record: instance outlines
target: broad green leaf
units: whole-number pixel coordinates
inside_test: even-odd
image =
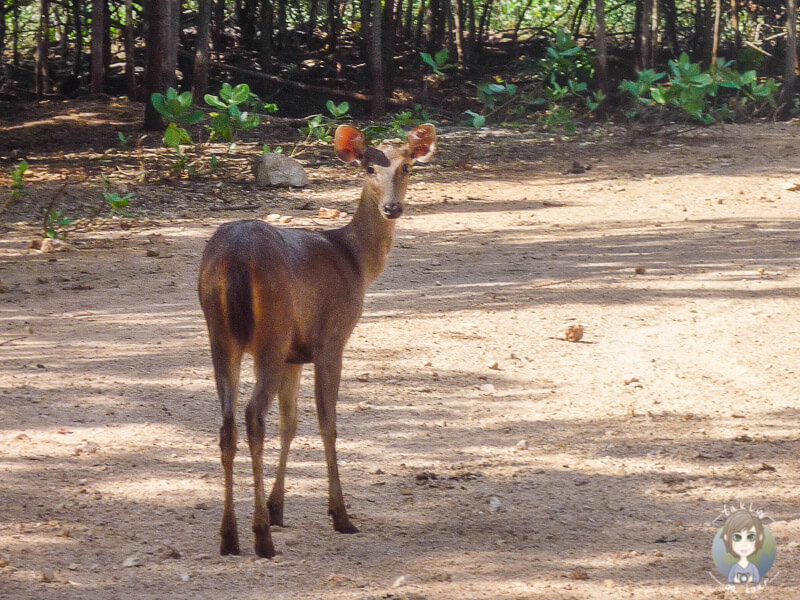
[[[218,97],[208,94],[207,93],[204,97],[205,102],[210,106],[222,110],[227,110],[228,106],[227,104],[221,101]]]
[[[445,64],[449,57],[449,52],[447,48],[441,48],[434,56],[434,60],[437,66],[441,67]]]
[[[243,83],[236,86],[233,91],[231,98],[231,102],[238,105],[245,101],[249,98],[250,94],[249,85]]]

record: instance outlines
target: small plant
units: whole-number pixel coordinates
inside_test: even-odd
[[[134,136],[127,136],[122,132],[118,130],[117,135],[119,148],[128,148]]]
[[[23,159],[9,172],[12,179],[11,192],[11,199],[18,199],[27,195],[28,189],[24,181],[24,175],[28,168],[28,163]]]
[[[183,126],[199,123],[205,116],[202,112],[192,108],[192,95],[189,91],[179,94],[174,88],[169,88],[164,96],[155,92],[151,97],[151,102],[155,109],[169,122],[163,136],[164,147],[170,148],[175,152],[176,158],[171,167],[171,172],[179,174],[186,170],[192,171],[185,156],[180,149],[181,144],[188,145],[193,143],[189,133]]]
[[[272,153],[275,154],[279,154],[283,153],[283,148],[279,146],[273,149],[267,144],[262,145],[262,154],[268,154]]]
[[[106,204],[109,208],[112,215],[118,215],[128,218],[132,218],[133,215],[124,211],[123,209],[127,208],[134,193],[130,192],[121,197],[119,193],[110,191],[111,186],[111,182],[105,175],[101,175],[104,183],[104,189],[102,194]]]
[[[291,154],[292,157],[297,154],[300,144],[304,144],[314,140],[320,141],[326,143],[330,143],[339,121],[346,119],[349,115],[349,103],[345,101],[337,105],[332,100],[328,100],[326,104],[330,117],[321,114],[313,115],[307,118],[305,126],[299,129],[300,133],[306,137],[296,145]]]
[[[44,238],[62,239],[66,237],[66,232],[62,229],[66,226],[74,222],[74,220],[66,217],[60,209],[50,208],[49,210],[45,210],[44,229],[43,234]]]
[[[457,65],[452,63],[448,63],[449,57],[449,52],[447,48],[442,48],[439,51],[432,55],[430,53],[420,52],[420,57],[423,62],[431,67],[434,74],[441,76],[445,75],[444,71],[455,68]]]

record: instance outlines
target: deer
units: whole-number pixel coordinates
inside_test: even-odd
[[[326,462],[328,485],[328,511],[335,531],[348,535],[359,531],[348,516],[340,481],[336,451],[336,413],[344,348],[362,313],[365,294],[383,270],[391,248],[397,219],[401,216],[412,164],[429,162],[436,150],[436,131],[432,124],[421,124],[411,130],[404,145],[369,146],[363,133],[351,125],[339,125],[332,141],[336,156],[346,164],[358,163],[365,172],[359,203],[351,221],[341,228],[319,231],[301,228],[278,228],[256,219],[222,224],[207,242],[201,259],[198,292],[208,331],[214,376],[223,416],[219,440],[224,478],[224,501],[220,534],[220,555],[241,554],[233,500],[233,465],[238,440],[235,420],[241,361],[246,352],[253,357],[255,384],[244,414],[254,482],[253,525],[255,552],[259,557],[272,558],[276,553],[269,528],[284,524],[284,484],[290,446],[298,428],[297,403],[303,365],[313,363],[316,411]],[[263,456],[266,414],[277,395],[279,408],[280,455],[270,498],[265,498]]]

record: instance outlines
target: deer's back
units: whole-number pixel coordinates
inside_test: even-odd
[[[208,242],[202,258],[199,287],[200,300],[213,338],[213,327],[231,335],[246,350],[252,352],[262,344],[269,344],[270,348],[280,347],[287,353],[287,362],[311,362],[320,346],[325,343],[344,344],[360,316],[363,296],[360,270],[346,242],[333,232],[318,232],[302,229],[279,229],[257,220],[228,223],[221,226]]]

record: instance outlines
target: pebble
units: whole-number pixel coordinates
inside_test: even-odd
[[[141,566],[142,562],[141,563],[141,558],[135,555],[131,555],[123,561],[122,566],[126,568],[135,567]]]
[[[181,573],[180,576],[181,581],[183,582],[187,582],[191,579],[190,578],[189,574],[185,573]]]
[[[406,575],[402,575],[395,580],[391,587],[394,588],[398,588],[408,584],[410,579],[410,577]]]
[[[514,448],[517,450],[527,450],[529,447],[529,443],[527,439],[523,439],[519,441],[518,441]]]
[[[498,497],[493,496],[488,500],[489,510],[492,513],[498,512],[502,507],[502,503]]]

